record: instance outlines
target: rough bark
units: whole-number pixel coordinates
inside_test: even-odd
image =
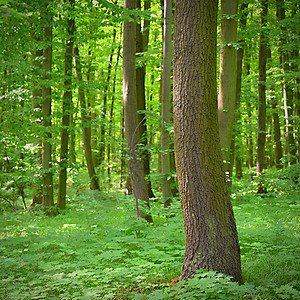
[[[257,158],[256,171],[258,176],[262,173],[265,167],[265,154],[266,132],[266,75],[267,49],[267,38],[264,31],[266,24],[266,18],[268,11],[268,6],[267,1],[261,0],[261,10],[260,25],[261,31],[260,35],[259,58],[258,98],[258,121],[257,144]]]
[[[176,168],[183,215],[185,235],[185,253],[181,278],[184,280],[193,276],[198,269],[203,268],[214,270],[231,275],[237,281],[242,282],[241,272],[240,253],[236,227],[225,178],[225,174],[222,169],[222,162],[217,114],[216,57],[217,0],[207,1],[191,1],[177,0],[175,8],[173,61],[174,73],[174,110],[174,121]]]
[[[82,75],[80,57],[78,46],[77,45],[74,50],[75,73],[78,83],[78,97],[80,102],[81,112],[82,132],[84,145],[84,149],[87,166],[89,175],[91,182],[91,188],[94,190],[100,190],[98,179],[96,174],[92,157],[91,140],[91,136],[90,131],[88,126],[89,120],[89,115],[87,112],[85,93],[83,86],[82,79]]]
[[[164,0],[164,30],[163,37],[164,35],[163,48],[163,58],[162,81],[162,112],[161,135],[161,151],[162,185],[162,192],[164,200],[164,208],[168,207],[172,201],[172,194],[169,177],[171,172],[170,165],[170,138],[169,133],[166,127],[170,122],[170,87],[171,65],[171,42],[172,8],[172,4],[171,0]]]
[[[237,22],[232,18],[228,18],[227,16],[237,15],[238,0],[221,0],[221,18],[220,61],[219,91],[218,100],[218,114],[220,137],[222,152],[222,157],[225,164],[228,164],[229,160],[232,135],[234,113],[236,93],[236,84],[237,76],[236,78],[237,66],[237,51],[233,44],[236,43],[237,35]],[[225,171],[228,165],[225,165]]]
[[[149,207],[149,199],[147,183],[145,177],[144,163],[141,158],[142,152],[138,149],[138,145],[140,142],[140,132],[138,127],[137,102],[136,79],[136,72],[135,68],[136,56],[136,22],[132,21],[132,22],[126,21],[128,22],[124,22],[123,41],[123,99],[124,109],[125,131],[129,159],[128,162],[129,171],[132,183],[133,195],[136,200],[136,216],[145,218],[148,222],[152,222],[152,217],[146,213],[143,212],[142,207]],[[125,9],[132,10],[136,8],[135,0],[125,0],[124,5]]]
[[[54,206],[53,193],[53,174],[51,169],[52,167],[52,160],[51,129],[51,89],[50,82],[51,78],[52,62],[52,18],[49,12],[47,7],[44,7],[43,18],[44,26],[43,30],[44,34],[44,40],[46,45],[43,51],[43,65],[44,73],[43,77],[42,96],[42,111],[43,121],[42,123],[45,128],[46,135],[43,137],[42,146],[42,164],[43,172],[42,195],[42,204],[45,206]]]
[[[68,37],[66,40],[65,48],[64,77],[65,75],[64,84],[62,116],[61,142],[60,157],[59,188],[58,193],[58,197],[57,206],[61,209],[65,209],[66,205],[67,179],[68,155],[69,129],[70,123],[70,119],[72,104],[72,66],[73,50],[74,40],[75,22],[74,18],[67,17],[67,29]],[[70,5],[70,9],[69,14],[75,5],[75,0],[69,0],[68,3]]]

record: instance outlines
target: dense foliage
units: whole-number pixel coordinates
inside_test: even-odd
[[[134,203],[131,198],[118,192],[102,193],[85,190],[72,195],[68,204],[68,209],[55,217],[50,217],[44,214],[41,205],[27,212],[20,210],[13,212],[9,206],[1,206],[0,290],[2,299],[170,299],[296,299],[299,295],[299,186],[292,182],[289,177],[290,170],[284,170],[275,175],[271,174],[265,177],[270,193],[262,197],[256,193],[256,180],[250,182],[246,179],[234,181],[232,197],[241,247],[243,276],[245,281],[244,285],[239,286],[224,275],[201,270],[197,276],[200,280],[193,279],[186,282],[177,282],[181,271],[182,258],[184,253],[184,237],[179,199],[167,211],[163,211],[163,202],[158,198],[152,206],[154,224],[150,224],[132,214]]]
[[[235,108],[229,175],[232,183],[231,196],[240,240],[244,286],[233,283],[228,276],[201,269],[195,278],[184,282],[179,281],[184,253],[184,233],[174,163],[172,109],[170,107],[170,122],[162,122],[162,63],[163,43],[162,24],[163,0],[137,1],[140,5],[130,16],[120,0],[75,1],[73,8],[69,0],[27,0],[0,0],[0,264],[0,299],[236,299],[295,299],[299,297],[299,119],[300,110],[299,95],[299,4],[297,0],[239,1],[239,13],[225,18],[236,20],[238,25],[238,39],[232,46],[243,53],[240,98]],[[151,183],[154,196],[150,201],[150,212],[154,222],[148,223],[135,215],[136,201],[123,191],[130,192],[125,140],[122,90],[123,22],[135,20],[141,27],[140,32],[144,40],[143,51],[136,53],[136,67],[145,69],[145,107],[139,109],[140,123],[147,126],[138,149],[149,159],[149,172],[146,179]],[[267,41],[266,88],[266,103],[264,172],[257,174],[256,166],[258,125],[259,51],[262,33]],[[46,209],[44,203],[31,200],[42,195],[44,174],[53,175],[54,205]],[[81,79],[73,62],[71,76],[65,73],[65,47],[72,38],[78,51],[73,57],[81,63]],[[59,188],[59,173],[65,167],[67,171],[67,205],[65,211],[56,207]],[[162,179],[167,179],[174,195],[172,205],[165,209],[162,188]],[[61,129],[67,129],[69,143],[67,159],[61,162]],[[87,171],[85,133],[90,145],[95,176],[90,176]],[[51,144],[51,167],[47,169],[42,165],[43,143]],[[45,116],[42,106],[48,98],[43,94],[42,88],[51,88],[51,115]],[[52,70],[44,70],[45,50],[52,47]],[[170,154],[170,172],[162,173],[162,152]],[[161,139],[162,127],[169,135],[170,149],[162,151]],[[262,3],[269,5],[264,27],[259,26]],[[63,112],[64,95],[67,89],[72,92],[70,108]],[[75,24],[75,35],[70,37],[68,25],[71,19]],[[91,177],[97,178],[100,190],[92,190]],[[47,40],[45,31],[51,28],[52,40]],[[62,125],[62,119],[67,116],[70,124]],[[46,128],[45,122],[51,120],[52,124]],[[72,77],[71,87],[65,83]],[[220,41],[220,21],[217,34]],[[219,56],[219,43],[216,47]]]

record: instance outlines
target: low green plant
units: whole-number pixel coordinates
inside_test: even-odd
[[[266,175],[266,181],[279,180],[278,192],[264,198],[250,190],[255,188],[245,179],[233,182],[232,200],[238,230],[241,249],[242,269],[245,284],[240,286],[232,282],[230,277],[212,271],[200,270],[193,279],[171,285],[172,279],[180,275],[184,253],[184,232],[179,198],[175,198],[171,207],[165,210],[162,199],[158,198],[151,203],[151,213],[155,222],[152,225],[135,216],[135,200],[116,191],[102,193],[83,189],[76,194],[70,195],[67,209],[49,217],[38,205],[29,211],[19,210],[15,212],[9,207],[1,205],[0,232],[0,291],[1,299],[297,299],[299,295],[299,253],[298,249],[299,229],[299,194],[294,184],[290,184],[290,178],[282,179]]]

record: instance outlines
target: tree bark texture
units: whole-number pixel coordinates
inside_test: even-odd
[[[89,114],[87,113],[87,109],[85,96],[85,92],[83,86],[81,70],[81,66],[80,57],[78,46],[77,45],[74,49],[75,72],[78,83],[78,97],[80,102],[81,112],[82,132],[84,145],[84,149],[87,166],[89,175],[91,182],[91,188],[94,190],[100,190],[97,176],[95,170],[92,156],[91,141],[91,136],[90,131],[88,127],[89,119]]]
[[[125,131],[129,159],[128,164],[132,185],[133,195],[136,200],[136,216],[145,218],[148,222],[152,222],[152,217],[146,213],[143,212],[142,207],[149,207],[149,199],[147,183],[145,177],[144,163],[141,157],[142,153],[138,150],[138,145],[140,142],[140,134],[138,121],[137,108],[136,74],[135,64],[136,60],[136,22],[132,21],[124,22],[123,39],[123,101],[124,109]],[[125,9],[132,10],[136,8],[136,0],[125,0],[124,5]]]
[[[260,175],[263,171],[265,167],[265,154],[266,132],[266,73],[267,51],[267,38],[264,31],[266,24],[266,19],[268,8],[267,1],[261,0],[261,10],[260,25],[261,31],[260,35],[259,58],[258,98],[258,122],[257,145],[257,160],[256,169],[257,175]]]
[[[43,13],[43,18],[44,26],[43,30],[44,36],[44,40],[46,45],[43,51],[43,67],[44,71],[42,91],[42,111],[43,121],[42,123],[45,128],[46,136],[43,137],[42,146],[42,166],[43,170],[42,199],[42,204],[45,206],[54,206],[53,193],[53,174],[51,169],[52,167],[52,152],[51,137],[52,139],[51,130],[51,86],[50,82],[51,78],[52,62],[52,18],[49,12],[47,7],[44,7],[45,11]]]
[[[191,277],[196,273],[197,269],[206,268],[231,275],[238,282],[242,281],[241,273],[240,250],[234,217],[225,179],[225,174],[222,169],[222,162],[217,114],[216,59],[217,0],[207,1],[195,1],[177,0],[175,9],[173,59],[174,77],[174,102],[173,110],[174,114],[175,152],[178,183],[183,215],[185,235],[185,253],[181,277],[182,281]]]
[[[67,179],[68,155],[69,130],[70,124],[70,119],[72,104],[72,69],[73,47],[74,42],[75,22],[74,18],[67,17],[67,28],[68,38],[66,39],[65,50],[65,56],[64,77],[65,75],[64,84],[63,100],[62,117],[61,142],[60,157],[59,187],[57,206],[62,209],[65,209],[66,203]],[[69,13],[71,13],[71,9],[74,9],[75,4],[75,0],[69,0],[70,8]]]
[[[220,137],[222,152],[222,157],[225,164],[229,162],[230,150],[232,135],[233,122],[236,96],[236,88],[237,56],[237,51],[233,44],[236,43],[237,35],[237,22],[232,18],[228,18],[228,16],[236,15],[238,7],[238,0],[221,0],[221,16],[220,63],[219,89],[218,102],[218,114]],[[227,170],[227,165],[225,165],[225,170]]]
[[[163,35],[164,39],[163,44],[163,59],[162,82],[162,113],[161,136],[161,157],[162,179],[162,192],[164,200],[164,207],[166,208],[171,204],[173,195],[172,194],[169,177],[171,172],[170,165],[170,138],[169,133],[166,127],[170,122],[170,88],[171,66],[171,37],[172,15],[172,0],[164,0],[164,31]]]

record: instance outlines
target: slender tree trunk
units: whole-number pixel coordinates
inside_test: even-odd
[[[236,84],[237,76],[236,78],[237,66],[237,55],[236,50],[232,43],[236,43],[237,35],[237,22],[233,19],[228,19],[227,16],[237,15],[238,0],[221,0],[221,25],[220,70],[219,84],[218,107],[218,114],[220,137],[223,162],[228,164],[230,155],[230,148],[231,144],[234,113],[236,94]],[[228,169],[228,165],[224,165],[226,170]]]
[[[136,200],[137,211],[136,212],[137,216],[145,218],[148,222],[152,222],[152,217],[148,214],[144,213],[142,209],[144,207],[149,207],[149,199],[147,183],[145,177],[144,163],[141,159],[141,152],[138,148],[138,144],[140,143],[140,132],[138,127],[137,102],[136,79],[135,61],[136,51],[136,22],[130,22],[128,21],[124,23],[123,40],[123,96],[124,110],[125,132],[128,150],[129,162],[128,160],[129,171],[132,183],[133,195]],[[125,0],[124,5],[125,9],[132,10],[136,8],[135,0]]]
[[[247,125],[248,127],[247,136],[246,142],[247,156],[246,164],[249,170],[250,169],[254,166],[253,160],[254,162],[253,153],[253,135],[251,127],[252,127],[252,109],[251,105],[249,101],[246,101],[247,113]],[[244,59],[243,68],[245,73],[245,77],[246,77],[250,75],[250,58],[248,55],[244,55]],[[247,51],[246,53],[243,54],[247,54]]]
[[[146,67],[144,63],[138,65],[136,69],[136,77],[137,99],[137,110],[141,112],[138,113],[138,124],[141,138],[141,142],[144,146],[143,155],[144,167],[147,180],[148,193],[150,198],[155,197],[151,186],[151,182],[149,178],[150,172],[150,157],[151,155],[147,148],[148,142],[147,130],[146,121],[146,117],[144,112],[146,109],[145,84],[146,71]],[[149,32],[149,28],[150,24],[149,20],[145,20],[144,27],[148,26],[145,31],[140,24],[136,23],[136,49],[137,57],[142,57],[144,52],[146,52],[148,48]],[[137,0],[137,9],[141,9],[141,1]],[[148,8],[150,4],[148,0],[144,4],[144,8]]]
[[[234,122],[235,123],[241,118],[240,107],[241,84],[243,64],[242,65],[244,54],[245,40],[240,40],[239,42],[241,45],[241,49],[240,47],[237,51],[237,70],[236,77],[237,75],[236,85],[236,89],[235,108],[236,112]],[[240,137],[241,132],[236,132],[235,134],[235,138],[233,139],[235,142],[234,144],[235,148],[234,153],[235,151],[235,160],[236,178],[241,179],[243,175],[242,172],[242,167],[241,146],[241,141],[237,141]],[[242,15],[240,22],[240,27],[244,29],[245,29],[247,20],[247,13],[248,3],[242,3],[241,8],[240,6],[240,11]]]
[[[52,17],[51,17],[47,7],[44,7],[45,11],[43,12],[44,32],[44,40],[46,45],[43,51],[43,67],[44,71],[42,91],[42,97],[43,101],[42,106],[42,111],[43,121],[42,123],[45,128],[46,136],[43,137],[42,146],[42,166],[43,170],[42,201],[43,206],[54,206],[53,193],[53,181],[52,164],[51,125],[51,87],[49,83],[51,79],[52,61]]]
[[[116,81],[116,74],[117,72],[120,55],[121,48],[121,44],[118,46],[117,55],[115,66],[115,72],[112,85],[112,94],[110,112],[110,119],[108,132],[108,136],[111,137],[112,135],[113,125],[114,107],[115,99]],[[111,148],[111,143],[108,143],[107,148],[107,160],[110,165],[111,156],[111,152],[112,146]],[[111,168],[112,167],[108,166],[108,173],[109,179],[111,176]]]
[[[106,122],[107,106],[107,98],[109,90],[111,74],[112,66],[112,62],[115,49],[115,43],[116,31],[114,28],[113,33],[113,39],[111,51],[109,58],[109,62],[107,68],[107,75],[104,87],[103,102],[103,108],[101,114],[101,120],[102,118],[100,134],[101,132],[100,145],[99,153],[100,161],[100,165],[103,163],[105,155],[105,135],[107,126]]]
[[[258,98],[258,122],[257,145],[257,158],[256,171],[258,176],[262,173],[265,167],[265,154],[266,132],[266,73],[267,51],[267,38],[264,31],[266,24],[266,19],[268,11],[268,5],[266,0],[261,0],[262,9],[261,10],[260,25],[261,31],[260,36],[259,59]]]
[[[218,8],[217,0],[205,1],[193,1],[177,0],[175,8],[173,61],[174,75],[174,123],[176,166],[180,197],[182,207],[185,235],[185,254],[181,277],[182,281],[192,277],[198,269],[205,268],[218,271],[233,276],[234,280],[242,282],[241,272],[240,251],[236,227],[228,191],[222,162],[217,112],[216,61],[217,15]]]
[[[161,135],[161,146],[162,158],[161,162],[162,166],[162,192],[164,200],[164,208],[168,207],[172,201],[172,193],[169,178],[171,170],[170,167],[170,137],[168,132],[167,127],[170,122],[170,86],[171,64],[171,43],[172,9],[172,0],[164,0],[164,29],[163,56],[162,85],[162,112]]]
[[[94,190],[100,190],[98,179],[96,174],[92,157],[91,142],[91,136],[90,131],[88,127],[89,121],[89,114],[87,113],[87,109],[84,89],[82,86],[83,79],[82,81],[81,67],[80,56],[78,47],[77,45],[74,49],[75,73],[79,85],[78,90],[78,96],[80,103],[81,110],[82,130],[85,156],[89,175],[91,182],[91,188]]]
[[[293,91],[287,79],[287,74],[291,71],[290,66],[288,62],[289,58],[287,52],[283,49],[287,43],[286,39],[284,36],[286,29],[282,24],[281,27],[282,33],[280,37],[280,45],[279,49],[280,57],[280,62],[282,66],[283,72],[283,90],[284,112],[286,126],[285,130],[286,134],[286,153],[289,157],[288,162],[289,160],[289,165],[296,163],[296,150],[297,152],[293,131],[293,117],[292,119],[293,111]],[[279,22],[286,19],[285,14],[284,2],[277,0],[276,3],[276,14]]]
[[[70,125],[70,119],[72,104],[72,60],[74,39],[75,25],[75,20],[69,16],[67,19],[67,26],[68,38],[65,45],[65,64],[64,77],[65,75],[64,84],[63,102],[62,115],[61,143],[60,156],[59,188],[57,206],[61,209],[65,209],[66,205],[67,178],[68,156],[69,129]],[[71,13],[71,9],[74,9],[75,4],[75,0],[69,0],[67,4],[70,4],[70,9],[69,13]]]
[[[42,117],[41,114],[42,107],[41,106],[42,93],[42,89],[39,82],[41,73],[42,73],[43,67],[42,59],[43,59],[43,49],[37,49],[33,57],[34,75],[34,83],[33,81],[34,88],[32,91],[32,98],[34,113],[36,118],[35,123],[40,126]],[[30,207],[34,206],[36,204],[42,204],[42,188],[41,190],[42,183],[42,179],[39,172],[36,172],[35,176],[36,178],[34,183],[33,192],[33,197],[31,202]],[[41,149],[42,145],[41,136],[37,134],[37,141],[38,139],[37,145],[38,149],[36,155],[36,159],[37,169],[42,166],[42,153]],[[35,42],[40,42],[40,36],[35,33],[32,33],[32,37]],[[36,28],[32,29],[35,30]]]

